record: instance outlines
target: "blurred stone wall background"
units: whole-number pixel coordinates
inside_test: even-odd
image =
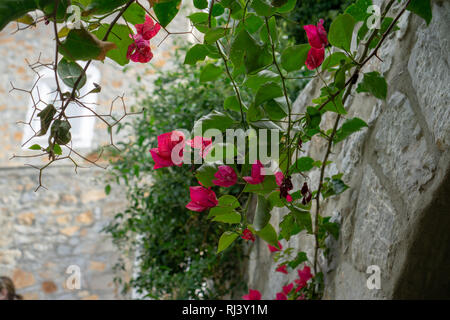
[[[90,168],[74,170],[74,165],[69,161],[55,163],[43,172],[43,184],[47,189],[35,190],[38,185],[38,170],[25,164],[41,166],[47,162],[45,158],[10,158],[14,155],[29,155],[37,153],[20,147],[28,138],[23,125],[16,122],[29,120],[26,116],[32,106],[29,93],[17,91],[10,92],[12,83],[14,87],[30,90],[37,76],[27,65],[26,59],[32,64],[40,58],[40,62],[51,62],[54,58],[53,24],[40,23],[37,27],[14,33],[17,24],[11,23],[0,34],[0,54],[2,58],[0,64],[0,275],[10,276],[14,281],[20,294],[24,295],[25,299],[118,299],[123,298],[113,282],[114,275],[113,268],[117,258],[116,250],[108,237],[100,232],[112,216],[123,208],[126,200],[123,191],[113,187],[109,196],[105,194],[102,180],[106,172],[79,158],[79,164]],[[152,39],[154,58],[148,65],[130,63],[124,72],[120,66],[107,59],[102,63],[96,60],[92,65],[99,70],[102,91],[98,96],[96,111],[100,113],[108,113],[113,99],[124,94],[128,108],[136,102],[131,90],[138,76],[149,82],[149,86],[156,68],[170,68],[170,58],[179,38],[187,39],[188,35],[170,36],[158,47],[159,42],[167,35],[162,29],[156,38]],[[109,144],[107,126],[96,118],[91,132],[84,132],[93,136],[90,146],[76,150],[90,159],[95,159],[95,152],[99,147]],[[65,284],[69,276],[66,271],[71,264],[80,267],[82,281],[80,290],[69,290]],[[168,28],[171,32],[190,31],[190,25],[181,13]],[[115,110],[120,111],[120,101],[116,101]],[[124,133],[121,138],[133,139]],[[121,275],[126,279],[130,272],[126,272]],[[116,141],[121,137],[114,136]]]
[[[450,5],[449,1],[433,0],[433,19],[429,26],[419,17],[406,12],[399,24],[400,29],[391,36],[381,48],[379,55],[384,62],[374,59],[365,68],[365,72],[376,70],[384,74],[388,82],[388,98],[384,102],[365,94],[356,94],[347,102],[348,118],[358,117],[369,123],[369,128],[363,130],[336,146],[330,160],[334,162],[327,170],[326,177],[343,171],[343,179],[351,188],[336,198],[331,198],[323,203],[322,214],[341,222],[341,231],[339,241],[329,241],[332,248],[330,260],[321,260],[321,267],[326,277],[325,299],[450,298],[450,190]],[[295,271],[288,276],[274,271],[276,267],[265,244],[259,240],[251,253],[248,274],[250,288],[261,290],[264,299],[273,299],[287,282],[291,282],[298,276]],[[299,96],[294,105],[294,113],[302,113],[315,97],[320,95],[320,81],[312,81]],[[299,236],[281,244],[286,247],[290,246],[306,252],[311,260],[313,256],[313,238],[303,233]],[[370,275],[366,272],[369,265],[378,265],[381,272],[381,290],[369,290],[365,283]],[[322,160],[327,146],[322,139],[306,145],[306,155]],[[316,190],[320,173],[317,169],[310,174],[312,189]],[[285,213],[281,211],[272,215],[272,225],[278,225]],[[334,123],[334,116],[328,115],[321,123],[330,129]],[[302,185],[302,180],[296,182],[296,191]],[[404,3],[395,5],[398,11]],[[379,4],[387,1],[373,1]]]

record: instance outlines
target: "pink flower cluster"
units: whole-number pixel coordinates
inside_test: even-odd
[[[300,270],[297,270],[299,278],[292,283],[283,286],[282,291],[277,293],[275,300],[288,300],[288,296],[294,289],[295,283],[297,286],[295,289],[296,294],[298,292],[306,286],[309,280],[313,278],[310,267],[304,265],[304,268]],[[248,294],[244,295],[242,298],[245,300],[261,300],[261,293],[257,290],[250,289]],[[301,294],[296,300],[305,300],[305,295]]]
[[[327,36],[327,32],[323,26],[324,21],[322,18],[317,25],[306,25],[303,27],[306,32],[311,49],[309,51],[307,56],[306,65],[309,70],[313,70],[319,67],[323,63],[325,54],[325,48],[328,44]]]
[[[153,57],[153,53],[152,53],[149,40],[155,36],[159,31],[161,27],[159,23],[155,23],[150,16],[146,15],[145,22],[142,24],[136,24],[135,27],[137,32],[136,36],[131,34],[129,36],[134,40],[132,44],[129,45],[127,53],[127,58],[135,62],[146,63],[150,61]]]

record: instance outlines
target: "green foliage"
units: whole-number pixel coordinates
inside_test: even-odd
[[[407,9],[412,12],[418,15],[424,19],[426,22],[428,26],[431,21],[432,17],[432,13],[431,0],[412,0],[409,5]]]
[[[75,62],[66,60],[62,58],[58,64],[58,74],[61,79],[65,84],[71,88],[73,88],[77,82],[78,78],[82,77],[77,86],[78,89],[81,89],[85,85],[86,81],[86,76],[83,69],[80,65]]]
[[[149,296],[159,299],[167,298],[176,299],[213,299],[239,290],[242,283],[240,266],[238,262],[242,260],[242,252],[238,240],[221,254],[215,255],[219,237],[226,229],[228,224],[207,221],[207,213],[191,213],[184,207],[189,201],[189,186],[198,185],[189,167],[153,170],[149,149],[157,145],[156,137],[163,132],[168,132],[176,128],[188,128],[193,126],[195,120],[209,112],[212,106],[221,107],[224,97],[230,94],[231,90],[226,80],[220,78],[216,84],[199,84],[200,68],[180,64],[171,72],[159,73],[154,85],[153,92],[139,101],[137,105],[144,108],[144,115],[134,117],[134,121],[121,126],[121,130],[129,128],[137,140],[119,143],[125,150],[113,165],[111,180],[109,184],[112,188],[126,188],[130,205],[122,212],[117,214],[106,229],[122,252],[139,252],[139,266],[141,270],[124,288],[133,287],[139,292],[148,292]],[[239,205],[231,195],[220,198],[220,204],[232,208],[229,212],[233,212]],[[201,285],[208,279],[213,281],[213,288],[206,288]],[[180,55],[185,52],[180,50],[175,61],[180,61]],[[135,92],[148,92],[148,89],[142,90],[138,87]],[[139,170],[139,179],[136,175],[135,165]],[[121,186],[111,184],[113,180]],[[143,89],[147,84],[141,83]],[[235,239],[239,235],[234,233]]]
[[[373,72],[365,73],[364,76],[363,81],[358,85],[357,90],[358,93],[364,92],[368,92],[375,96],[376,98],[385,100],[387,96],[387,84],[385,78],[378,73],[379,72]]]

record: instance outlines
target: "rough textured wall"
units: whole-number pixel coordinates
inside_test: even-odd
[[[47,190],[34,191],[38,185],[38,171],[24,164],[30,163],[39,166],[45,165],[47,159],[19,158],[9,159],[14,155],[28,155],[35,153],[21,147],[24,134],[24,126],[16,123],[20,121],[28,121],[27,112],[31,107],[29,94],[18,91],[10,92],[12,82],[14,87],[29,90],[36,79],[36,75],[27,65],[25,59],[34,64],[40,55],[41,62],[51,62],[54,58],[54,44],[51,25],[40,24],[36,27],[12,34],[17,27],[13,22],[0,33],[0,125],[0,275],[11,276],[20,292],[27,299],[110,299],[123,298],[113,284],[113,267],[117,260],[117,252],[107,235],[100,232],[114,214],[123,209],[126,200],[123,190],[113,186],[111,194],[106,196],[102,180],[106,172],[78,158],[79,164],[91,168],[75,171],[71,161],[56,163],[43,172],[43,183]],[[158,47],[158,43],[165,37],[164,30],[152,42],[155,58],[148,65],[129,63],[126,72],[118,65],[107,59],[103,63],[96,61],[92,64],[100,71],[102,91],[98,96],[97,113],[107,114],[113,99],[125,93],[126,104],[130,106],[136,101],[132,91],[138,76],[145,80],[153,79],[156,68],[171,68],[170,59],[174,50],[176,37],[169,37]],[[91,152],[110,142],[105,123],[95,119],[91,148],[76,149],[83,155],[91,154],[90,159],[95,159]],[[81,290],[67,290],[65,282],[70,275],[65,272],[71,264],[81,267]],[[191,30],[184,13],[179,16],[168,29],[174,32]],[[114,110],[120,110],[121,105],[117,102]],[[149,82],[144,82],[151,91]],[[128,140],[134,137],[124,136]]]
[[[325,299],[441,298],[450,296],[450,203],[449,199],[450,125],[450,1],[433,1],[433,19],[428,28],[421,18],[408,13],[400,20],[400,28],[381,48],[379,55],[384,62],[374,59],[363,71],[376,70],[384,74],[388,82],[388,98],[383,102],[365,94],[356,94],[347,102],[348,117],[361,117],[370,126],[337,145],[331,157],[334,163],[327,169],[327,175],[344,172],[343,180],[352,188],[339,196],[323,202],[322,214],[341,221],[340,239],[336,242],[329,240],[332,250],[330,259],[321,261],[321,267],[326,276]],[[249,287],[261,290],[265,299],[272,299],[288,280],[292,281],[297,276],[295,271],[288,276],[274,272],[276,265],[272,261],[265,243],[258,242],[251,252],[249,266]],[[312,81],[295,102],[294,113],[303,112],[313,98],[318,96],[320,85],[319,81]],[[366,270],[369,265],[378,265],[381,270],[381,290],[369,290],[366,285],[367,277]],[[313,238],[303,233],[288,244],[283,243],[307,252],[309,258],[313,256]],[[317,139],[306,146],[307,155],[322,160],[326,149],[324,141]],[[331,129],[335,116],[329,114],[322,122],[322,127]],[[316,170],[310,174],[312,184],[316,190],[320,173]],[[283,212],[276,212],[271,219],[276,226],[283,216]],[[295,181],[298,188],[302,181]]]

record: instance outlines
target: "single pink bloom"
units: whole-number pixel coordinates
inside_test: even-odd
[[[305,267],[301,270],[297,270],[299,277],[299,278],[305,280],[303,281],[307,281],[311,279],[312,277],[311,270],[309,266],[303,266]]]
[[[181,166],[182,164],[184,141],[185,138],[183,133],[179,131],[172,131],[161,135],[157,137],[158,143],[158,148],[151,148],[150,152],[155,163],[154,168],[155,169],[174,166]],[[174,147],[178,147],[180,149],[178,154],[172,155]]]
[[[294,284],[292,283],[290,284],[289,284],[285,286],[283,286],[283,292],[286,296],[287,295],[292,291]]]
[[[276,294],[276,300],[287,300],[287,296],[282,292],[280,292]]]
[[[215,185],[223,187],[230,187],[237,183],[237,175],[232,167],[223,165],[219,166],[218,170],[215,174],[214,177],[217,179],[212,181]]]
[[[271,253],[276,252],[282,250],[282,246],[280,242],[278,242],[278,248],[274,246],[268,244],[268,247]]]
[[[323,63],[325,55],[325,51],[324,47],[320,48],[316,48],[312,47],[311,48],[308,53],[306,62],[305,63],[307,67],[309,70],[313,70],[317,68]]]
[[[319,49],[328,45],[327,34],[326,30],[323,26],[324,20],[322,19],[318,22],[317,26],[315,25],[306,25],[303,27],[306,32],[308,40],[311,46],[311,47]]]
[[[258,290],[254,290],[250,289],[249,292],[249,294],[243,296],[242,298],[245,300],[261,300],[261,294]]]
[[[256,239],[252,232],[248,229],[245,229],[243,232],[243,234],[241,236],[242,239],[247,240],[254,242]]]
[[[288,274],[287,267],[286,265],[280,265],[276,270],[276,272],[285,273],[283,274]]]
[[[218,201],[214,192],[210,188],[206,188],[202,186],[197,186],[195,187],[190,187],[190,194],[191,200],[186,206],[187,209],[198,212],[201,212],[210,208],[217,207]]]
[[[142,37],[140,34],[135,35],[129,35],[135,41],[129,45],[127,52],[127,56],[126,57],[134,62],[147,63],[153,58],[153,54],[150,47],[150,42]]]
[[[145,21],[143,24],[136,24],[135,27],[137,31],[138,34],[142,35],[142,36],[145,40],[149,40],[155,36],[159,31],[161,27],[159,23],[155,24],[151,17],[147,15],[146,14]]]
[[[186,143],[192,147],[190,148],[199,149],[199,153],[202,158],[204,158],[212,147],[212,139],[210,138],[204,138],[200,136],[195,136],[194,139],[186,141],[188,142]]]
[[[264,167],[261,162],[258,160],[252,165],[251,176],[242,177],[246,182],[250,184],[255,185],[259,184],[263,182],[265,177],[264,174]]]
[[[277,184],[280,188],[282,184],[284,179],[284,174],[280,171],[279,171],[275,173],[276,184]],[[288,194],[286,195],[286,199],[288,202],[292,202],[293,200],[292,196]]]
[[[305,280],[300,279],[296,279],[295,282],[298,285],[295,291],[296,293],[302,289],[306,286],[307,282],[303,281]]]

